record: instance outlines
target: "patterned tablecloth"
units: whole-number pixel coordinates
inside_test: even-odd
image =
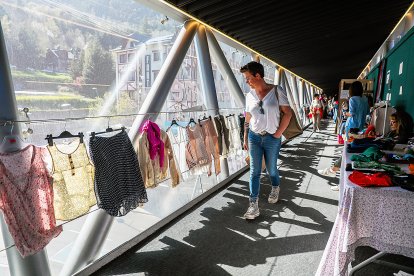
[[[389,253],[400,254],[409,257],[414,258],[414,193],[398,187],[374,188],[364,188],[352,183],[348,178],[351,172],[345,171],[345,159],[348,164],[351,154],[344,153],[341,169],[339,210],[329,239],[317,271],[316,275],[328,276],[331,275],[347,275],[349,262],[354,259],[354,253],[357,246],[369,246],[381,251]]]

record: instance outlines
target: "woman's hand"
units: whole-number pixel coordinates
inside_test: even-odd
[[[273,135],[273,137],[278,139],[281,138],[282,134],[283,133],[281,133],[277,130]]]
[[[248,142],[245,140],[244,139],[243,145],[243,149],[247,151],[248,149]]]

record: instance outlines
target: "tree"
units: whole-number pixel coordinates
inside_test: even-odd
[[[71,49],[71,51],[74,56],[74,61],[73,59],[70,65],[69,72],[73,80],[75,80],[79,77],[81,77],[83,72],[84,58],[84,52],[79,52],[82,51],[78,48],[75,48]]]
[[[104,84],[108,85],[112,83],[115,78],[115,74],[114,65],[111,53],[107,51],[104,51],[97,38],[93,38],[88,44],[86,49],[85,54],[82,73],[84,80],[86,84]]]
[[[27,67],[39,69],[42,63],[41,54],[36,37],[33,34],[33,32],[30,32],[26,29],[21,29],[18,35],[18,39],[14,47],[14,59],[17,67],[24,69],[29,68]]]

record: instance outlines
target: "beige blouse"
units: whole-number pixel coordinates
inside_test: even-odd
[[[178,164],[176,160],[170,140],[166,132],[162,130],[160,130],[161,139],[164,144],[164,164],[162,168],[160,166],[159,161],[159,157],[158,153],[153,160],[150,159],[149,148],[149,144],[146,132],[141,133],[137,142],[134,147],[137,152],[141,172],[146,188],[153,188],[166,179],[170,176],[171,178],[172,188],[178,185],[182,179],[181,173],[177,165]]]
[[[53,179],[54,201],[55,217],[59,220],[71,220],[84,214],[96,203],[96,199],[94,189],[94,168],[89,159],[86,149],[85,144],[78,141],[67,144],[47,146],[51,156],[53,169],[52,173]]]

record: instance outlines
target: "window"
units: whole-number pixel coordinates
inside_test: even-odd
[[[128,61],[129,63],[132,62],[135,56],[135,54],[133,53],[129,53],[128,56]]]
[[[136,80],[136,71],[134,71],[130,73],[128,79],[128,81],[133,82]]]
[[[125,54],[120,54],[119,57],[119,63],[122,64],[127,63],[127,55]]]
[[[161,70],[153,70],[153,79],[155,80],[158,75],[160,71]]]
[[[153,61],[159,61],[160,59],[160,52],[158,51],[153,51]]]

